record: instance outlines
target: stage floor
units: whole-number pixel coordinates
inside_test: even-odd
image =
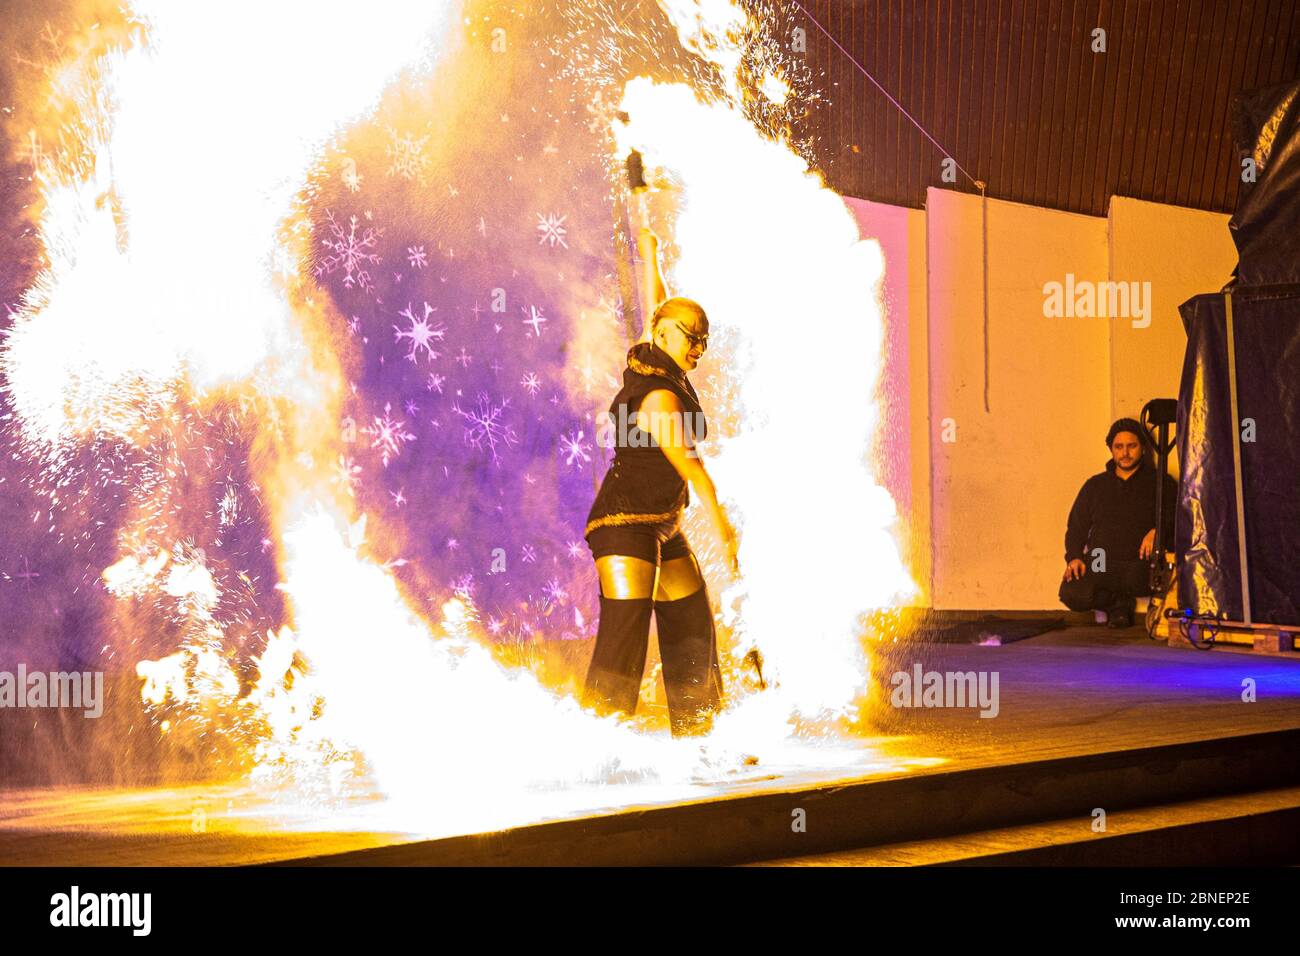
[[[758,766],[718,772],[713,778],[672,786],[627,783],[533,796],[494,816],[415,829],[391,826],[383,800],[358,801],[341,809],[286,806],[241,783],[133,790],[72,787],[0,791],[0,863],[7,865],[224,865],[284,861],[518,827],[526,824],[810,789],[971,768],[990,767],[1300,728],[1300,658],[1258,656],[1244,649],[1220,648],[1207,652],[1152,643],[1138,628],[1122,632],[1082,626],[1000,646],[895,644],[876,656],[877,677],[920,664],[928,671],[996,671],[999,676],[999,714],[982,720],[975,709],[897,709],[881,714],[880,736],[826,749],[821,763],[787,767],[760,757]],[[1243,681],[1254,681],[1256,701],[1243,702]]]

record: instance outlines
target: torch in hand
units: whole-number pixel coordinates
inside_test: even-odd
[[[648,201],[649,185],[646,180],[642,154],[637,149],[631,149],[625,161],[625,166],[630,197],[628,216],[630,225],[636,232],[636,249],[634,266],[637,300],[641,313],[643,333],[648,335],[650,320],[658,304],[668,298],[659,269],[658,254],[659,239],[649,226]],[[626,113],[619,118],[627,122]]]

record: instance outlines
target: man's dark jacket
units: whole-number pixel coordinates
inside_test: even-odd
[[[1090,478],[1083,484],[1069,513],[1065,538],[1065,560],[1079,559],[1088,563],[1092,549],[1101,548],[1110,560],[1138,560],[1142,540],[1154,526],[1157,469],[1145,460],[1126,480],[1115,474],[1114,459],[1107,462],[1105,471]],[[1165,549],[1172,548],[1178,483],[1166,475],[1163,506],[1165,521]]]

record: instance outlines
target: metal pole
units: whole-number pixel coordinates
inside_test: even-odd
[[[1244,510],[1243,480],[1241,462],[1240,433],[1241,425],[1239,415],[1238,403],[1232,294],[1228,292],[1224,295],[1225,307],[1226,341],[1233,437],[1233,455],[1235,496],[1243,613],[1243,621],[1247,626],[1252,624]]]

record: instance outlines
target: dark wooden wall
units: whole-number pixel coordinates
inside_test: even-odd
[[[1234,92],[1300,78],[1300,2],[1289,0],[799,0],[806,8],[975,178],[985,180],[991,197],[1103,216],[1111,194],[1215,211],[1232,210],[1238,173],[1230,136],[1229,100]],[[807,56],[827,101],[815,108],[804,131],[816,134],[819,164],[837,192],[893,204],[920,207],[928,186],[954,187],[940,180],[942,154],[809,22]],[[1106,53],[1092,52],[1092,30],[1106,30]],[[961,174],[955,188],[974,190]]]

